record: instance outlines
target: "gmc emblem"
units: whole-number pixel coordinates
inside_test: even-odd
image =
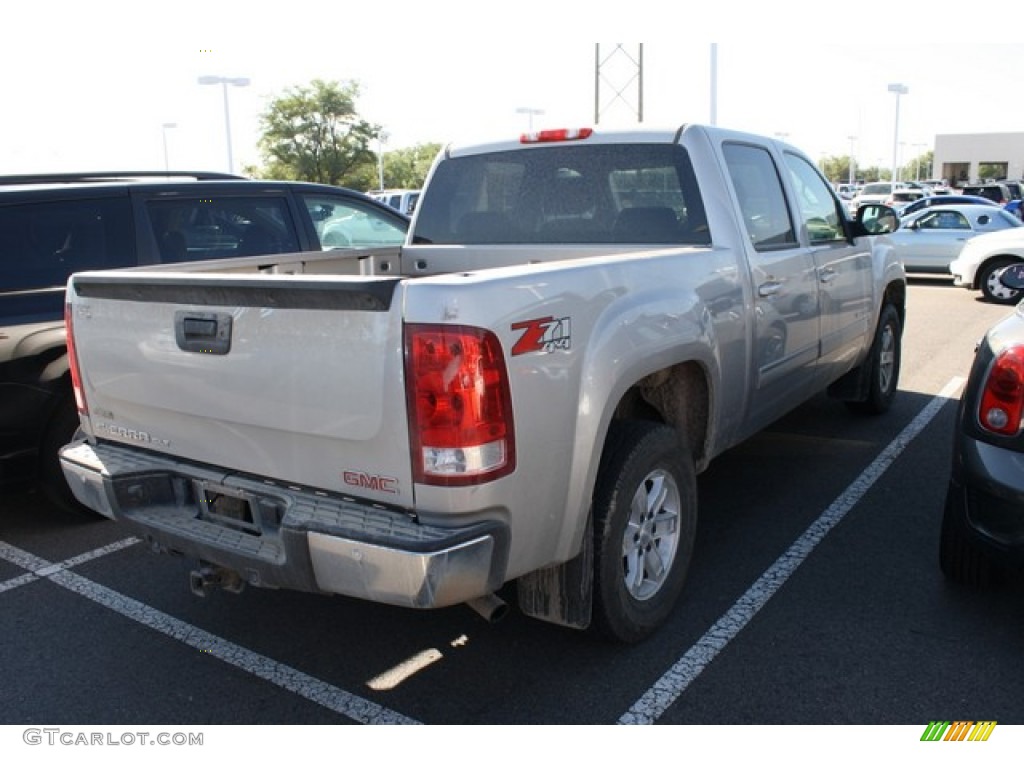
[[[377,475],[373,475],[360,471],[344,470],[342,474],[343,482],[347,485],[376,492],[394,494],[398,494],[398,481],[396,478]]]

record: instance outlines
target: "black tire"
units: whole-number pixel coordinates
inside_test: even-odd
[[[889,410],[897,392],[901,361],[901,347],[902,331],[900,317],[895,307],[888,303],[882,309],[869,357],[862,365],[869,366],[867,396],[860,400],[847,402],[848,407],[858,413],[872,415],[881,414]]]
[[[983,298],[987,301],[998,304],[1016,304],[1021,298],[1023,292],[1003,286],[999,281],[999,274],[1007,266],[1018,261],[1010,257],[1002,257],[993,260],[983,266],[978,276],[978,282]]]
[[[69,395],[61,399],[51,417],[41,442],[37,468],[37,486],[46,499],[62,511],[89,517],[103,517],[76,500],[67,483],[60,465],[59,450],[75,439],[80,429],[80,421],[73,396]]]
[[[696,530],[697,502],[695,470],[688,450],[671,428],[651,421],[614,422],[608,437],[593,500],[594,544],[594,590],[593,627],[608,638],[627,643],[639,642],[657,629],[670,614],[683,588],[692,557]]]
[[[941,570],[946,578],[955,583],[974,588],[987,588],[995,586],[1001,582],[1002,570],[987,552],[976,542],[972,539],[962,518],[962,513],[954,502],[953,494],[963,492],[951,487],[948,492],[942,522],[939,552],[939,561]]]

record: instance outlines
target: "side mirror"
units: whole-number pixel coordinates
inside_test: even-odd
[[[999,282],[1004,286],[1013,290],[1019,290],[1024,289],[1024,263],[1015,263],[1003,269],[999,275]]]
[[[895,210],[889,206],[878,204],[868,204],[858,207],[854,224],[854,236],[887,234],[895,231],[899,226],[899,217]]]

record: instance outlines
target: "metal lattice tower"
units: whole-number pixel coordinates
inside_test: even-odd
[[[594,120],[595,124],[600,123],[602,114],[613,107],[624,106],[629,109],[631,114],[635,113],[637,122],[643,122],[643,43],[637,44],[635,52],[629,50],[622,44],[617,44],[609,54],[602,56],[600,42],[595,47],[595,105]],[[602,103],[602,84],[611,89],[612,95],[610,99]],[[627,99],[627,93],[632,93],[635,87],[636,98],[635,104]]]

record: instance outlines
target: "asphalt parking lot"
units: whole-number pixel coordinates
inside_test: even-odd
[[[1024,724],[1024,673],[1019,662],[1024,586],[1018,581],[984,594],[944,583],[937,565],[938,528],[948,472],[955,401],[977,340],[987,326],[1008,312],[940,281],[914,281],[911,287],[900,398],[891,413],[879,419],[858,419],[822,396],[722,457],[700,478],[701,516],[695,561],[684,599],[664,630],[638,647],[620,647],[528,619],[515,612],[491,625],[463,606],[425,614],[345,599],[257,589],[197,599],[187,587],[188,562],[153,553],[111,521],[71,518],[47,506],[37,494],[23,489],[0,496],[0,619],[4,627],[0,723],[22,726],[45,724],[255,724],[602,725],[638,723],[673,725],[903,725],[918,733],[937,718]]]

